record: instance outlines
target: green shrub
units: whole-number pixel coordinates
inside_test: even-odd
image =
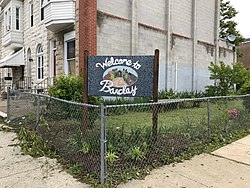
[[[246,82],[245,82],[242,86],[239,91],[239,94],[250,94],[250,80]]]
[[[81,102],[82,100],[82,91],[83,81],[81,77],[77,76],[67,76],[61,75],[54,80],[54,85],[50,86],[49,91],[49,95],[53,96],[54,97],[70,101],[74,101]]]
[[[54,97],[70,101],[81,102],[83,102],[83,78],[79,76],[71,76],[61,75],[54,79],[54,85],[50,86],[49,89],[49,95]],[[96,97],[92,96],[90,97],[89,98],[89,103],[92,104],[99,104],[101,103],[101,99],[100,97]]]
[[[239,91],[243,87],[245,83],[249,82],[250,76],[250,72],[240,63],[236,63],[231,65],[227,65],[223,62],[219,62],[218,64],[211,63],[211,64],[208,68],[211,74],[210,79],[215,81],[217,83],[214,85],[206,86],[206,92],[208,96],[224,96],[234,94],[234,93]]]
[[[82,103],[83,101],[83,79],[79,76],[68,76],[62,75],[58,77],[54,80],[54,85],[50,86],[49,91],[49,95],[50,95],[56,98],[63,99],[69,101],[73,101]],[[94,109],[88,110],[87,119],[87,123],[89,127],[93,127],[95,121],[98,117],[99,115],[99,111],[100,110],[92,108]],[[70,111],[68,108],[69,104],[58,103],[59,106],[55,107],[61,112],[57,115],[67,118],[71,117],[70,116]],[[101,98],[99,97],[90,96],[88,99],[88,103],[91,104],[99,105],[101,102]],[[79,109],[80,110],[78,113],[83,110]]]
[[[176,92],[172,90],[174,89],[169,89],[171,90],[163,90],[159,91],[158,96],[159,99],[177,99],[181,98],[179,99],[190,98],[200,98],[205,96],[205,93],[200,91],[188,91]]]

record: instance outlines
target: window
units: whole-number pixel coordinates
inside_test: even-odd
[[[37,75],[38,79],[44,79],[44,60],[43,53],[43,49],[41,45],[39,45],[37,49]]]
[[[76,74],[76,69],[75,52],[75,31],[70,31],[72,32],[66,33],[64,35],[64,70],[66,75],[70,74],[72,75]]]
[[[44,8],[45,0],[41,0],[41,20],[45,19],[44,18]]]
[[[69,74],[73,75],[76,74],[75,56],[75,40],[71,40],[73,41],[68,41],[67,44],[67,59],[69,71]]]
[[[32,27],[34,23],[34,8],[33,1],[31,1],[30,4],[30,27]]]
[[[41,6],[40,4],[41,8],[41,10],[40,17],[41,15],[41,20],[44,20],[44,7],[51,1],[49,0],[41,0]]]
[[[16,30],[20,30],[20,9],[18,6],[16,9]]]
[[[5,25],[4,29],[5,33],[11,30],[11,8],[9,8],[5,11],[4,16],[4,27]]]

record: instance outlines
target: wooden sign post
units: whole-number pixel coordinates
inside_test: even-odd
[[[84,72],[83,77],[84,75],[83,80],[83,105],[84,103],[83,112],[83,122],[82,133],[85,134],[86,134],[88,125],[87,126],[88,122],[88,107],[86,106],[88,103],[88,59],[89,53],[86,49],[84,52],[84,63],[83,70]]]
[[[158,102],[158,83],[159,67],[159,50],[157,49],[155,50],[154,63],[154,78],[153,95],[153,103]],[[153,105],[153,115],[152,119],[153,123],[152,132],[153,139],[156,141],[157,140],[157,136],[158,120],[158,112],[157,105]]]

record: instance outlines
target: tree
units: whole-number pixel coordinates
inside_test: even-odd
[[[249,82],[250,78],[250,71],[245,68],[244,67],[241,63],[236,63],[231,66],[227,65],[223,62],[221,62],[218,64],[211,63],[211,64],[208,68],[211,74],[210,79],[215,81],[216,83],[213,87],[212,85],[205,87],[207,88],[206,92],[210,94],[208,95],[216,95],[225,96],[240,91],[240,90],[245,83]],[[236,84],[236,89],[235,87]]]
[[[230,6],[230,1],[226,0],[220,0],[220,31],[219,36],[222,38],[227,39],[227,36],[231,35],[235,35],[236,36],[236,40],[231,43],[235,44],[237,46],[246,39],[243,38],[243,37],[236,28],[237,24],[233,19],[237,14],[238,13],[235,8],[231,5]]]

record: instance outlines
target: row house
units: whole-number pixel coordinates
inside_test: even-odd
[[[52,79],[60,74],[72,75],[81,73],[84,67],[84,50],[88,50],[90,55],[153,55],[155,49],[160,49],[160,66],[159,89],[172,89],[180,91],[190,90],[204,90],[204,86],[210,84],[208,67],[211,62],[216,63],[220,61],[230,64],[234,62],[235,53],[231,45],[224,41],[219,39],[219,10],[220,0],[134,0],[7,0],[0,0],[1,13],[0,20],[1,24],[0,59],[1,85],[4,90],[8,87],[19,88],[33,88],[53,84]]]

